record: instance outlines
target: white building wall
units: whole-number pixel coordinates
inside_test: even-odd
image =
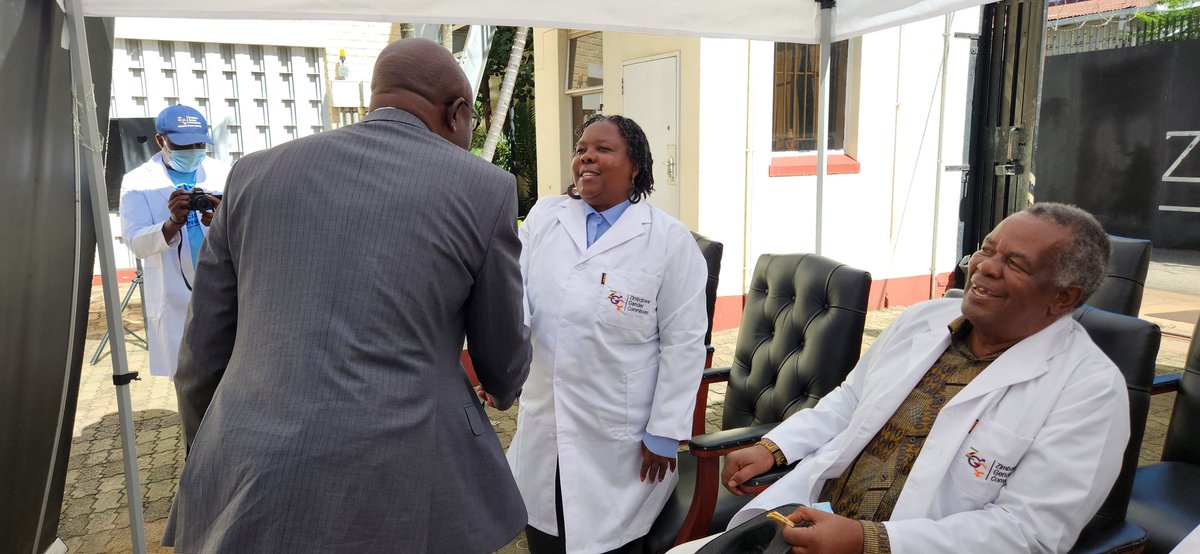
[[[743,185],[747,179],[747,164],[754,168],[753,157],[760,154],[747,143],[747,116],[762,117],[761,106],[748,104],[748,75],[771,71],[770,67],[761,67],[763,57],[751,55],[756,49],[771,48],[771,44],[737,39],[706,39],[701,39],[699,113],[698,118],[700,138],[698,162],[699,214],[696,231],[724,244],[721,273],[718,294],[724,296],[740,294],[745,288],[743,266],[753,267],[753,259],[746,260],[746,221],[747,192],[754,192]]]
[[[335,79],[342,64],[338,53],[346,50],[345,81],[361,81],[365,100],[375,60],[382,47],[399,38],[398,24],[384,22],[193,20],[142,18],[116,18],[111,117],[153,117],[173,101],[199,108],[209,118],[215,145],[209,152],[215,157],[232,163],[240,156],[329,128],[327,111],[328,81]],[[132,269],[136,260],[118,240],[114,250],[118,269]],[[122,228],[116,213],[110,216],[111,228],[118,234]]]
[[[867,35],[851,48],[846,151],[862,164],[858,174],[826,176],[822,254],[871,272],[875,281],[929,275],[934,245],[934,210],[939,206],[935,273],[951,272],[957,260],[957,226],[961,173],[943,171],[944,166],[962,164],[970,40],[951,38],[944,118],[943,159],[937,160],[941,65],[945,19],[941,17]],[[774,47],[770,42],[749,42],[749,71],[747,71],[747,41],[708,39],[702,40],[701,97],[701,146],[699,231],[726,244],[719,295],[742,294],[756,258],[763,253],[813,252],[815,248],[815,176],[769,177],[771,159],[785,154],[771,152]],[[951,32],[977,32],[979,23],[977,8],[953,14]],[[935,180],[941,172],[941,194],[934,200]],[[743,175],[748,159],[750,166],[749,177]],[[750,141],[746,141],[747,113]],[[747,83],[750,103],[746,110]]]

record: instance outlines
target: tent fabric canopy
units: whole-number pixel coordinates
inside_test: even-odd
[[[743,0],[735,5],[723,0],[662,0],[654,3],[643,0],[611,0],[600,10],[583,10],[575,5],[554,0],[518,0],[507,2],[484,0],[431,1],[427,0],[345,0],[337,3],[324,0],[207,0],[202,3],[178,3],[144,0],[81,0],[85,16],[217,19],[347,20],[508,25],[747,39],[818,44],[820,4],[813,0]],[[831,38],[836,41],[986,3],[982,0],[837,0]]]

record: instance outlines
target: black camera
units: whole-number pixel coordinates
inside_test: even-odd
[[[189,193],[188,199],[189,205],[191,211],[197,211],[206,212],[214,210],[216,206],[213,203],[206,195],[211,195],[218,198],[222,197],[220,193],[207,192],[199,188],[193,188]]]

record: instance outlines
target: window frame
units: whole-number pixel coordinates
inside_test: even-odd
[[[584,95],[598,92],[602,93],[604,89],[603,77],[601,78],[602,84],[585,87],[573,87],[572,79],[573,75],[572,58],[573,54],[572,49],[572,41],[587,36],[595,34],[600,35],[602,42],[604,33],[601,31],[586,31],[573,30],[567,32],[566,54],[564,62],[565,63],[564,80],[564,93],[569,96]],[[603,41],[601,44],[601,66],[603,71],[603,64],[604,60],[603,51]]]
[[[836,72],[836,77],[840,77],[840,82],[831,82],[836,90],[829,97],[837,110],[830,110],[829,140],[834,141],[826,150],[831,153],[844,153],[850,140],[849,130],[852,89],[850,65],[855,58],[853,51],[855,46],[852,39],[835,42],[834,58],[831,62],[831,72]],[[817,138],[801,138],[779,139],[777,133],[780,107],[775,104],[779,99],[778,88],[782,86],[779,81],[778,60],[780,45],[819,49],[819,45],[812,45],[797,43],[778,43],[774,44],[772,56],[772,85],[771,152],[773,156],[781,156],[813,154],[818,151]],[[775,146],[779,140],[811,141],[813,147],[809,149],[786,149]],[[812,124],[816,126],[816,115],[817,107],[815,103],[808,109],[812,110]],[[793,82],[799,81],[802,77],[793,72]],[[819,51],[815,61],[818,66],[813,72],[819,71]],[[796,127],[800,127],[804,122],[797,122]],[[811,133],[816,134],[815,127]],[[819,82],[819,78],[813,80]]]

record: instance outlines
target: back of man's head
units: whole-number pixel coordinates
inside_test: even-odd
[[[1058,249],[1052,261],[1055,284],[1061,287],[1078,286],[1083,291],[1078,304],[1081,305],[1098,289],[1106,274],[1111,249],[1109,241],[1101,225],[1092,214],[1075,206],[1066,204],[1048,202],[1033,204],[1024,211],[1028,214],[1041,219],[1052,221],[1070,231],[1072,236],[1071,243]]]
[[[463,129],[461,103],[466,103],[466,121],[470,121],[470,107],[473,103],[469,82],[453,56],[447,49],[432,41],[413,38],[394,42],[383,49],[377,59],[372,77],[370,110],[388,107],[401,109],[415,115],[432,131],[465,148],[469,143],[471,129]],[[463,144],[464,136],[467,144]]]

